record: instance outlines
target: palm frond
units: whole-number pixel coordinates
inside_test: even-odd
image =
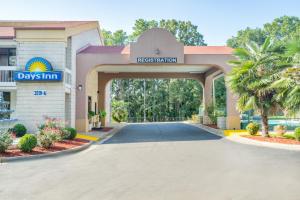
[[[252,55],[245,49],[242,48],[238,48],[234,50],[233,53],[233,54],[239,58],[239,59],[243,60],[247,59]]]

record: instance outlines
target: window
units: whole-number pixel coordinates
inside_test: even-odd
[[[10,107],[10,100],[11,102],[10,92],[3,92],[3,98],[4,102],[7,102],[8,103],[7,108],[9,111]]]
[[[0,66],[16,66],[16,49],[12,48],[0,48]]]
[[[13,71],[9,70],[1,71],[0,69],[0,82],[14,82],[13,77]]]

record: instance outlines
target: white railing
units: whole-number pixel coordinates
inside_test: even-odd
[[[0,86],[9,87],[15,87],[16,85],[16,84],[13,78],[13,74],[16,69],[16,67],[14,66],[0,66]]]

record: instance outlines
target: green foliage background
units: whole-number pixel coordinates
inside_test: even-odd
[[[128,113],[128,121],[144,121],[144,109],[145,111],[147,121],[158,121],[181,120],[190,117],[194,114],[198,114],[200,106],[202,102],[202,97],[203,91],[202,87],[198,81],[189,79],[145,79],[147,80],[139,79],[117,79],[112,81],[112,106],[113,110],[116,110],[115,102],[122,102]],[[145,105],[144,102],[144,96],[145,98]]]

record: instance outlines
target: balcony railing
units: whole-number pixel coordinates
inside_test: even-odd
[[[16,85],[16,84],[13,78],[13,74],[16,69],[16,67],[14,66],[0,66],[0,86],[9,87],[15,87]]]

